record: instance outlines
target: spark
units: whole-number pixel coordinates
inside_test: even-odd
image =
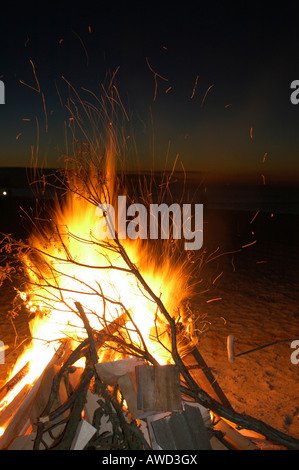
[[[27,36],[24,47],[27,47],[28,41],[29,43],[29,39],[28,34]]]
[[[48,132],[48,121],[46,107],[44,93],[42,93],[43,107],[44,107],[45,119],[46,132]]]
[[[88,30],[90,34],[91,32],[91,26],[88,26]]]
[[[242,248],[245,248],[250,246],[256,243],[257,241],[256,240],[248,244],[242,246]]]
[[[267,153],[265,153],[263,157],[262,163],[264,163],[266,159],[267,155]]]
[[[220,297],[212,299],[206,301],[206,303],[210,303],[215,301],[222,300],[222,298]]]
[[[197,85],[199,77],[199,75],[196,76],[194,87],[190,98],[191,99],[193,99]]]
[[[64,40],[65,39],[60,39],[59,42],[59,44],[63,44],[62,43]]]
[[[118,66],[114,72],[111,78],[108,88],[108,90],[110,90],[115,79],[115,77],[118,72],[120,68],[120,66]]]
[[[231,102],[230,104],[225,105],[225,108],[231,107],[232,106]]]
[[[85,65],[89,66],[88,65],[89,60],[87,51],[83,41],[81,37],[74,31],[73,32],[78,38],[84,50],[86,56],[87,64]]]
[[[66,155],[68,155],[68,146],[67,131],[67,126],[66,121],[64,121],[65,135],[66,152]]]
[[[40,87],[37,77],[34,64],[32,60],[30,58],[31,67],[32,65],[33,72],[37,86],[37,88],[35,88],[32,86],[27,84],[21,80],[19,80],[19,82],[25,85],[26,86],[27,86],[35,91],[38,91],[36,92],[40,93]]]
[[[150,70],[154,75],[155,86],[154,97],[153,101],[157,100],[156,99],[157,91],[157,77],[158,77],[165,81],[167,81],[169,80],[159,74],[155,71],[154,71],[150,65],[147,56],[146,58],[146,62]]]
[[[57,85],[56,80],[54,80],[55,86],[59,99],[60,103],[62,108],[64,108],[63,102],[62,101],[61,96],[58,89]]]
[[[16,137],[16,140],[18,140],[22,133],[21,131]]]
[[[207,95],[209,91],[214,85],[213,83],[212,85],[210,85],[206,92],[202,101],[201,106],[202,107],[205,101]]]
[[[172,88],[172,86],[171,86],[167,88],[165,92],[166,93],[168,93]]]
[[[222,272],[214,279],[213,284],[214,285],[218,279],[222,276],[223,272]]]
[[[37,133],[36,140],[36,148],[35,159],[35,163],[34,160],[34,148],[35,147],[31,146],[32,152],[32,159],[33,167],[36,166],[37,168],[37,161],[39,153],[39,135],[40,133],[39,128],[39,124],[38,119],[39,118],[35,117],[36,123],[36,135]]]
[[[122,102],[117,89],[115,85],[113,85],[114,90],[115,89],[117,96],[119,100],[120,105],[127,120],[129,123],[129,118]]]
[[[31,121],[31,119],[29,118],[22,118],[23,121]]]
[[[263,185],[267,184],[266,183],[265,176],[262,174],[261,176],[263,181]]]
[[[259,210],[258,210],[252,219],[250,223],[251,225],[259,213],[261,211]]]
[[[253,139],[253,129],[251,126],[250,131],[250,139]]]

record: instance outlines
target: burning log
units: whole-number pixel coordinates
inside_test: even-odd
[[[7,404],[1,413],[0,420],[0,427],[6,429],[7,425],[14,416],[18,411],[21,405],[27,396],[30,391],[32,387],[32,384],[28,384],[24,385],[20,392],[14,397],[12,401]],[[2,436],[0,439],[0,450],[1,448]]]
[[[227,423],[221,419],[212,427],[217,432],[222,433],[222,437],[221,441],[227,446],[232,449],[237,450],[256,450],[259,448],[254,444],[247,438],[242,435],[242,434],[235,430]]]
[[[0,403],[18,383],[26,376],[30,369],[30,363],[28,362],[3,386],[0,390]]]
[[[4,449],[8,448],[13,439],[19,435],[28,420],[41,384],[45,373],[46,373],[46,368],[42,375],[38,378],[36,382],[25,388],[25,396],[22,402],[13,417],[10,421],[6,428],[4,433],[0,439],[0,449]],[[53,357],[48,365],[49,368],[55,363],[59,365],[68,351],[68,342],[64,342],[60,347]]]

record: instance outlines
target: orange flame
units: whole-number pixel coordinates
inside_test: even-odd
[[[141,286],[136,277],[129,268],[113,240],[99,241],[96,236],[95,228],[98,221],[94,199],[90,198],[80,174],[79,168],[65,172],[69,177],[69,189],[63,202],[58,199],[51,217],[51,222],[32,234],[29,243],[30,248],[25,260],[29,280],[27,292],[21,294],[26,302],[28,310],[35,314],[34,319],[29,323],[33,342],[18,361],[11,375],[12,376],[29,361],[30,371],[19,384],[19,388],[13,391],[14,397],[25,384],[34,383],[53,356],[63,338],[71,338],[74,346],[87,337],[82,320],[75,307],[75,302],[79,302],[83,307],[91,327],[95,330],[99,330],[118,318],[124,311],[128,313],[130,318],[126,324],[124,333],[127,343],[143,350],[145,346],[154,359],[161,364],[172,362],[170,335],[168,333],[169,325],[146,290]],[[156,296],[161,299],[169,314],[175,318],[181,317],[180,308],[188,292],[185,287],[188,277],[184,263],[174,261],[170,248],[164,251],[162,260],[156,251],[156,245],[143,244],[139,239],[132,241],[122,239],[122,245],[131,261],[137,268]],[[105,184],[99,180],[99,173],[90,165],[91,171],[87,177],[89,183],[96,193],[98,201],[116,201],[116,176],[113,144],[106,156],[106,167],[103,173]],[[109,360],[117,359],[124,354],[123,350],[117,351],[110,349]],[[14,398],[6,397],[0,408]]]

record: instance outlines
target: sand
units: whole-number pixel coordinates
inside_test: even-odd
[[[260,215],[260,231],[256,225],[257,242],[239,252],[223,256],[208,264],[202,272],[204,283],[203,290],[207,287],[208,291],[197,294],[193,302],[194,310],[205,316],[198,325],[207,329],[200,337],[199,348],[235,410],[262,420],[268,424],[294,437],[299,438],[299,364],[293,364],[291,360],[291,340],[281,343],[235,358],[235,362],[229,363],[227,355],[227,335],[235,335],[235,355],[279,339],[299,337],[299,307],[298,272],[299,250],[295,245],[296,231],[298,224],[298,217],[274,216],[277,221],[270,221],[270,215]],[[251,214],[216,214],[222,220],[227,234],[232,235],[234,226],[243,227],[243,232],[238,230],[239,246],[243,244],[247,226],[251,229],[253,224],[248,223],[251,219]],[[238,247],[236,238],[230,236],[226,248]],[[219,227],[219,220],[210,225]],[[287,233],[283,229],[283,225],[288,225]],[[212,284],[220,272],[224,273]],[[238,225],[238,220],[244,222]],[[230,230],[226,230],[230,223]]]

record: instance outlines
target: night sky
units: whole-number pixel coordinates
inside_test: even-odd
[[[298,178],[299,106],[291,103],[291,82],[299,78],[299,43],[296,2],[288,3],[273,2],[269,9],[253,3],[211,2],[211,7],[205,2],[120,2],[42,2],[28,1],[21,4],[13,2],[1,15],[1,40],[0,75],[5,87],[5,104],[0,105],[0,166],[26,166],[30,164],[32,148],[37,149],[37,123],[39,130],[39,164],[54,167],[62,164],[61,156],[65,151],[65,133],[64,122],[68,122],[69,114],[60,101],[65,104],[69,91],[65,79],[70,82],[82,98],[92,100],[92,94],[83,91],[84,87],[99,96],[108,76],[118,69],[115,82],[128,116],[123,131],[128,137],[128,169],[158,169],[163,167],[167,154],[169,168],[179,153],[177,169],[184,167],[186,171],[208,171],[220,173],[274,175],[278,178]],[[39,92],[29,87],[37,88],[34,70],[40,87]]]

